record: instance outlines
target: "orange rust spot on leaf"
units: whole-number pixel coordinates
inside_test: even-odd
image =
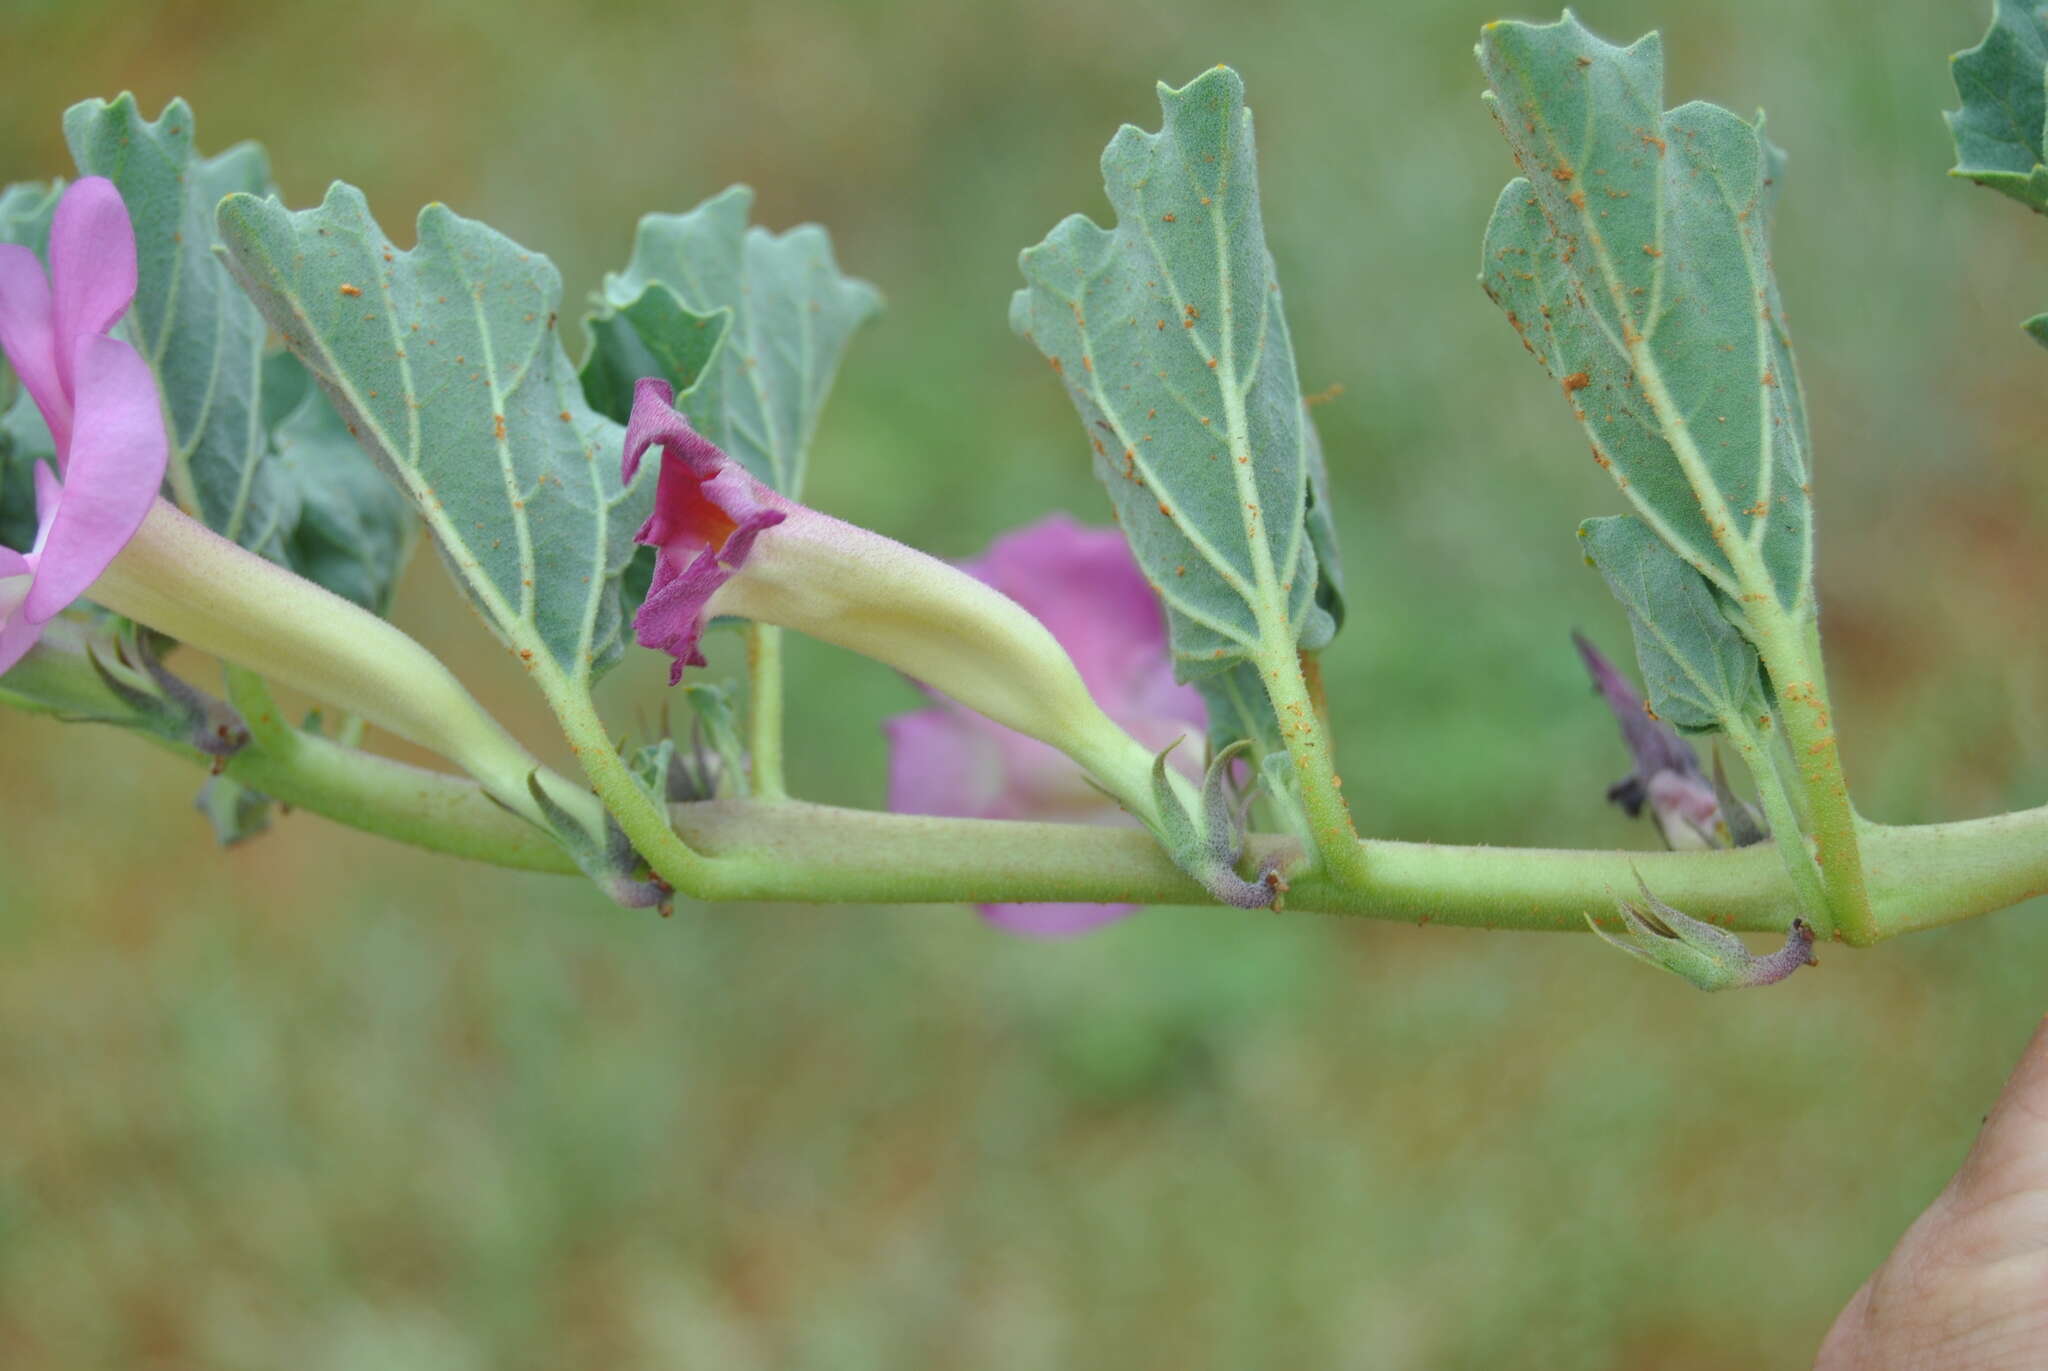
[[[1585,371],[1577,371],[1563,378],[1561,382],[1564,393],[1569,395],[1589,386],[1591,382],[1590,374]]]
[[[1164,213],[1162,217],[1163,222],[1171,223],[1176,221],[1176,216],[1171,213]]]
[[[1662,251],[1649,242],[1642,245],[1642,250],[1645,255],[1653,258],[1657,258],[1663,255]]]
[[[496,439],[502,440],[506,437],[507,431],[505,418],[503,414],[496,414],[493,416],[494,422],[494,435]]]
[[[340,294],[353,298],[361,296],[362,292],[360,288],[352,284],[342,283],[338,288]]]

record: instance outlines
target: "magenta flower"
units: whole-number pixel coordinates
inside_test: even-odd
[[[669,683],[676,684],[686,666],[706,664],[698,646],[710,597],[745,563],[758,533],[783,522],[794,507],[756,480],[692,427],[673,407],[673,390],[666,381],[648,377],[636,383],[624,450],[622,479],[630,484],[648,447],[659,445],[664,450],[653,511],[634,540],[657,548],[657,561],[650,591],[633,622],[636,641],[673,657]]]
[[[983,557],[961,568],[1021,605],[1047,627],[1072,658],[1089,690],[1112,719],[1154,752],[1184,737],[1174,761],[1198,767],[1206,712],[1198,690],[1175,682],[1161,607],[1118,530],[1085,528],[1062,514],[997,538]],[[1116,803],[1087,783],[1079,766],[1060,752],[934,694],[932,707],[892,718],[884,725],[890,744],[890,808],[898,812],[947,816],[1102,823],[1130,822]],[[1130,913],[1134,905],[1047,903],[981,906],[986,918],[1014,932],[1049,937],[1082,932]]]
[[[0,346],[51,430],[58,470],[35,469],[38,534],[27,552],[0,547],[0,673],[10,669],[34,645],[46,624],[86,591],[127,544],[158,497],[168,458],[168,441],[152,372],[134,348],[108,334],[130,307],[138,279],[133,228],[117,189],[105,178],[90,177],[69,186],[55,212],[50,234],[48,278],[31,249],[0,244]]]

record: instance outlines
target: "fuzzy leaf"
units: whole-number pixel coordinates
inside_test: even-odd
[[[47,259],[47,240],[56,205],[65,184],[59,180],[51,182],[27,182],[10,184],[0,191],[0,242],[28,247],[41,258]]]
[[[63,118],[66,137],[81,174],[106,176],[118,187],[134,224],[138,255],[138,290],[126,324],[134,343],[157,375],[172,441],[170,487],[198,518],[223,535],[280,562],[299,513],[296,492],[275,464],[262,416],[262,363],[267,331],[254,305],[237,288],[214,254],[216,206],[228,193],[270,194],[271,182],[265,153],[253,143],[239,144],[210,159],[195,151],[193,111],[181,100],[172,100],[155,122],[143,119],[132,94],[113,101],[89,100],[72,107]]]
[[[1500,123],[1524,173],[1502,192],[1487,232],[1481,281],[1530,350],[1560,384],[1595,453],[1645,520],[1671,548],[1732,596],[1738,594],[1736,561],[1759,564],[1775,598],[1795,615],[1810,611],[1812,549],[1806,418],[1766,244],[1775,154],[1755,126],[1718,107],[1697,102],[1663,112],[1661,43],[1654,33],[1625,49],[1606,44],[1568,16],[1557,24],[1495,23],[1485,29],[1478,49]]]
[[[1239,663],[1228,670],[1198,678],[1194,684],[1204,700],[1208,722],[1208,739],[1211,752],[1218,752],[1240,740],[1252,742],[1257,757],[1285,750],[1276,716],[1255,664]]]
[[[686,396],[698,383],[729,329],[732,313],[724,309],[704,316],[691,311],[669,287],[655,282],[631,302],[584,317],[591,345],[579,374],[585,397],[594,409],[621,424],[628,422],[634,383],[643,377],[658,376],[668,381],[677,394]]]
[[[1012,298],[1011,325],[1046,355],[1070,391],[1133,552],[1165,604],[1178,674],[1183,681],[1224,670],[1262,651],[1327,643],[1335,623],[1317,603],[1317,556],[1306,527],[1310,442],[1292,350],[1259,206],[1252,122],[1238,74],[1219,66],[1180,90],[1159,87],[1164,123],[1156,135],[1126,125],[1107,147],[1101,165],[1117,225],[1106,231],[1081,214],[1069,217],[1019,260],[1028,285]],[[1270,625],[1283,626],[1288,643],[1266,642]]]
[[[763,481],[792,498],[800,496],[811,441],[850,335],[879,311],[882,299],[873,286],[840,273],[825,229],[802,225],[778,236],[747,224],[753,191],[735,185],[685,214],[650,214],[640,219],[632,258],[624,271],[606,276],[599,313],[591,317],[592,362],[604,368],[601,380],[586,367],[586,387],[599,383],[610,400],[599,409],[630,403],[631,384],[640,376],[659,375],[670,382],[690,423]],[[714,319],[723,312],[731,321],[722,345]],[[634,341],[646,355],[633,356]]]
[[[1951,58],[1953,77],[1963,106],[1944,114],[1956,146],[1957,164],[1950,172],[2002,193],[2039,212],[2048,213],[2048,154],[2044,154],[2044,139],[2048,139],[2048,7],[2035,0],[1996,0],[1993,22],[1982,42]]]
[[[1630,515],[1587,520],[1578,531],[1588,557],[1628,613],[1649,702],[1654,715],[1682,731],[1695,733],[1725,729],[1728,721],[1767,712],[1756,651],[1721,611],[1710,586],[1696,570],[1679,559],[1642,521]]]
[[[324,394],[306,378],[297,403],[274,426],[273,441],[282,470],[300,493],[301,513],[288,545],[289,563],[308,579],[382,616],[388,611],[413,540],[416,518],[404,495],[383,477]],[[304,371],[290,355],[280,354],[269,369],[275,375],[279,361]]]
[[[342,418],[419,509],[451,569],[497,634],[524,659],[573,686],[606,669],[621,651],[618,581],[638,518],[618,480],[621,428],[589,409],[554,330],[561,283],[553,264],[484,225],[432,204],[419,214],[416,248],[400,253],[378,227],[358,190],[337,182],[318,209],[291,213],[274,201],[233,195],[220,207],[220,226],[231,269],[324,390]]]

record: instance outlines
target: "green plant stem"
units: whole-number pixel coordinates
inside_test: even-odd
[[[1290,633],[1283,624],[1268,630],[1267,640],[1282,645],[1261,657],[1258,664],[1301,789],[1302,807],[1315,842],[1319,869],[1339,886],[1362,890],[1375,877],[1367,858],[1367,846],[1359,841],[1336,771],[1334,752],[1322,714],[1316,708]]]
[[[727,800],[670,807],[662,832],[672,822],[720,898],[826,903],[938,903],[1061,900],[1202,905],[1208,897],[1138,829],[927,818],[801,804]],[[1738,930],[1780,931],[1799,910],[1798,895],[1779,855],[1760,846],[1719,852],[1590,852],[1427,845],[1373,840],[1358,844],[1374,876],[1370,888],[1344,887],[1325,876],[1304,877],[1287,896],[1290,910],[1508,929],[1580,931],[1588,914],[1612,929],[1615,897],[1635,890],[1638,873],[1660,898],[1695,915]],[[571,859],[544,834],[496,805],[474,781],[381,758],[292,729],[279,752],[256,742],[228,761],[227,774],[289,805],[422,848],[524,870],[573,874]],[[2048,892],[2048,806],[1989,818],[1915,827],[1864,826],[1869,892],[1879,938],[1923,930],[1990,912]],[[46,641],[0,683],[0,696],[39,712],[120,720],[124,708],[94,677],[82,653]],[[1256,834],[1250,845],[1254,861],[1292,850],[1291,838]],[[199,765],[211,761],[188,747],[152,740]],[[598,729],[599,750],[625,772]]]
[[[575,863],[547,834],[494,802],[474,780],[386,759],[284,724],[259,676],[231,668],[234,701],[252,730],[252,742],[226,761],[224,774],[285,803],[356,829],[440,853],[519,870],[575,874]],[[69,619],[53,622],[39,645],[0,681],[0,700],[26,710],[68,720],[93,720],[118,725],[132,715],[91,669],[85,654],[86,633]],[[138,730],[143,738],[199,766],[212,766],[215,760],[190,747]]]
[[[698,899],[720,898],[724,891],[718,880],[718,862],[693,850],[672,828],[664,811],[642,787],[616,749],[585,688],[571,686],[547,669],[538,683],[599,800],[644,862],[671,889]]]
[[[1819,868],[1837,936],[1853,945],[1867,945],[1879,936],[1868,893],[1860,849],[1858,823],[1840,761],[1829,696],[1817,638],[1807,634],[1771,599],[1750,614],[1759,655],[1776,691],[1780,717],[1805,804],[1814,860]]]
[[[1776,761],[1778,756],[1771,741],[1762,736],[1747,720],[1723,718],[1723,729],[1745,762],[1755,783],[1772,839],[1782,857],[1808,921],[1813,924],[1817,938],[1832,936],[1833,923],[1824,883]]]
[[[782,629],[769,624],[749,623],[747,627],[747,653],[750,676],[749,721],[749,744],[752,793],[755,798],[772,803],[787,798],[783,756],[783,708]]]

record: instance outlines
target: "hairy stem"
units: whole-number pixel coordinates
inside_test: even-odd
[[[782,629],[758,622],[747,625],[747,656],[750,676],[749,707],[749,742],[752,794],[758,799],[771,802],[787,798],[783,759],[783,717]]]
[[[928,818],[798,804],[727,800],[668,807],[622,803],[621,823],[652,818],[719,898],[844,903],[1095,901],[1190,905],[1209,898],[1138,829]],[[1798,894],[1779,855],[1762,847],[1712,852],[1580,852],[1367,841],[1357,844],[1374,875],[1369,888],[1346,887],[1320,874],[1296,881],[1286,901],[1291,910],[1506,929],[1580,931],[1588,914],[1612,928],[1615,896],[1635,890],[1638,874],[1660,898],[1694,915],[1739,930],[1782,931],[1799,911]],[[297,808],[434,851],[524,870],[573,873],[574,863],[548,836],[499,807],[471,780],[408,766],[291,729],[276,752],[258,741],[228,760],[227,774]],[[1879,938],[1941,926],[2048,893],[2048,806],[1989,818],[1916,827],[1863,826],[1873,924]],[[94,677],[80,647],[56,633],[0,681],[0,698],[42,712],[120,722],[127,708]],[[634,786],[598,726],[593,780]],[[1254,861],[1286,853],[1293,839],[1257,834],[1250,842]],[[155,741],[200,765],[211,761],[188,747]],[[648,843],[666,863],[672,849]]]
[[[1880,936],[1870,905],[1861,855],[1857,820],[1840,761],[1826,681],[1817,639],[1807,634],[1772,600],[1751,611],[1749,619],[1757,634],[1756,646],[1777,695],[1785,735],[1808,816],[1808,830],[1838,937],[1854,945],[1866,945]]]
[[[1302,659],[1284,625],[1267,631],[1266,640],[1280,645],[1260,657],[1258,666],[1300,785],[1302,805],[1315,841],[1319,869],[1339,886],[1361,890],[1372,877],[1365,846],[1358,839],[1348,807],[1343,798],[1329,731],[1312,695],[1302,667]]]
[[[1779,752],[1745,719],[1723,719],[1723,729],[1742,757],[1753,778],[1770,832],[1800,899],[1801,907],[1819,937],[1832,936],[1834,923],[1821,874],[1777,763]]]

